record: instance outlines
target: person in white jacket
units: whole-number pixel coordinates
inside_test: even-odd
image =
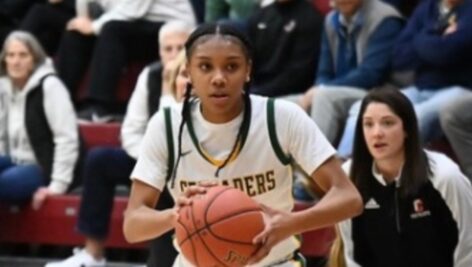
[[[94,148],[87,155],[83,172],[84,178],[82,200],[77,225],[78,232],[85,237],[85,247],[76,251],[71,257],[62,261],[48,263],[45,267],[94,267],[105,266],[105,243],[110,225],[109,220],[112,209],[115,187],[119,184],[129,186],[130,182],[129,176],[135,164],[142,140],[150,117],[161,107],[175,104],[182,96],[182,92],[185,88],[187,80],[181,68],[184,64],[185,55],[177,56],[184,44],[192,28],[186,23],[179,21],[169,22],[162,27],[159,36],[161,62],[157,64],[152,64],[143,70],[139,77],[130,101],[121,130],[121,137],[122,147],[113,148],[107,147]],[[169,235],[155,240],[151,246],[151,262],[158,257],[160,266],[170,266],[174,259],[176,254]],[[169,195],[168,202],[163,202],[159,208],[166,208],[174,205]],[[147,264],[151,267],[155,265]]]
[[[48,195],[64,194],[73,180],[75,167],[79,157],[79,136],[76,118],[71,99],[65,86],[55,74],[51,60],[47,58],[43,49],[37,40],[31,34],[20,31],[14,31],[7,37],[0,55],[0,201],[20,202],[33,198],[32,204],[34,208],[39,208]]]
[[[57,57],[57,66],[60,76],[74,95],[76,94],[88,68],[90,69],[90,79],[85,91],[85,96],[79,108],[78,118],[89,121],[106,121],[112,118],[110,115],[116,112],[118,104],[115,98],[115,93],[121,73],[129,62],[137,62],[150,63],[156,58],[155,39],[160,27],[165,23],[174,20],[181,20],[193,25],[197,24],[194,8],[190,0],[176,0],[172,1],[162,0],[129,0],[101,1],[102,12],[97,8],[92,8],[86,3],[95,1],[77,0],[77,7],[78,16],[67,23],[67,31],[64,35],[59,46]],[[88,10],[88,16],[82,14],[84,9]],[[94,15],[90,14],[91,10],[97,10]]]

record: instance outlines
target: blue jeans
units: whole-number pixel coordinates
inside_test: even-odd
[[[29,200],[37,189],[45,184],[45,178],[39,165],[17,165],[13,163],[10,157],[6,156],[0,156],[0,202],[19,203]]]
[[[426,142],[430,141],[442,135],[442,131],[440,127],[439,118],[439,110],[448,104],[461,98],[468,90],[462,87],[456,86],[433,90],[424,89],[420,90],[412,85],[400,91],[407,96],[414,106],[419,125],[419,130],[423,141]],[[353,147],[355,128],[360,109],[361,101],[358,101],[351,107],[344,131],[338,148],[338,153],[340,157],[346,158],[351,156]]]
[[[83,172],[83,188],[80,211],[77,225],[78,231],[88,237],[100,240],[105,240],[108,234],[110,217],[112,210],[115,193],[115,187],[118,185],[129,185],[131,182],[130,175],[137,160],[130,157],[123,149],[119,148],[97,147],[88,152],[85,160],[85,164]]]

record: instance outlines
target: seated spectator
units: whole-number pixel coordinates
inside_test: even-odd
[[[58,58],[57,63],[58,71],[74,96],[83,79],[90,62],[90,78],[85,95],[85,102],[79,113],[79,118],[85,120],[106,121],[111,119],[111,114],[117,112],[117,105],[115,97],[115,93],[122,70],[129,62],[137,61],[149,63],[156,58],[155,39],[159,29],[164,22],[174,20],[183,20],[192,25],[196,24],[196,20],[190,0],[176,0],[170,2],[166,0],[120,0],[111,2],[110,9],[105,6],[103,14],[93,21],[86,17],[77,17],[70,21],[67,27],[68,31],[63,36],[58,52]]]
[[[190,34],[190,28],[181,28],[184,23],[170,22],[162,27],[159,35],[160,49],[160,56],[163,62],[158,69],[154,64],[144,69],[139,78],[129,104],[121,131],[122,148],[95,148],[88,153],[85,164],[84,175],[84,186],[77,227],[78,231],[85,236],[85,247],[77,253],[62,262],[47,263],[45,267],[60,267],[105,266],[105,243],[108,233],[115,188],[117,184],[130,185],[129,177],[135,164],[141,142],[149,119],[160,107],[170,105],[181,100],[187,81],[184,69],[185,55],[176,55],[182,48],[187,38],[180,38]],[[176,253],[172,245],[171,232],[169,234],[153,241],[151,248],[151,256],[149,266],[170,266],[174,260]],[[159,204],[158,209],[173,207],[173,202],[166,190],[163,195],[163,200]],[[168,71],[167,80],[163,79],[164,69]],[[163,94],[161,98],[161,92],[170,92],[173,97]],[[170,89],[163,88],[166,84],[170,85]],[[159,265],[154,262],[159,258]]]
[[[44,2],[44,0],[0,0],[0,44],[3,44],[5,39],[9,33],[17,28],[22,19],[31,7],[36,3]],[[50,0],[53,1],[58,1],[56,0]]]
[[[39,3],[34,5],[25,16],[18,27],[22,30],[27,31],[35,35],[45,49],[48,55],[54,56],[56,52],[62,35],[66,29],[67,22],[74,17],[76,13],[75,0],[50,0],[46,3]],[[76,16],[88,16],[88,14],[79,14]],[[78,0],[77,3],[82,2]]]
[[[439,110],[444,106],[460,98],[472,88],[472,56],[469,52],[472,48],[472,2],[460,0],[423,0],[410,19],[408,24],[399,37],[394,49],[393,62],[394,69],[400,71],[413,70],[415,74],[414,85],[403,89],[402,92],[413,102],[420,127],[420,133],[424,142],[428,142],[442,134],[439,123]],[[359,107],[359,102],[351,110],[338,152],[343,157],[349,157],[352,150],[353,131]]]
[[[400,14],[393,7],[378,0],[334,0],[335,8],[325,19],[325,28],[323,33],[320,56],[316,80],[316,85],[309,89],[301,101],[301,105],[308,110],[314,120],[332,144],[336,144],[351,106],[365,95],[369,89],[384,84],[387,80],[391,65],[391,50],[398,35],[403,25],[403,21]]]
[[[344,246],[344,254],[347,267],[370,266],[394,267],[405,266],[443,267],[447,266],[464,267],[472,266],[472,231],[469,225],[472,219],[472,188],[470,183],[454,162],[443,154],[427,151],[422,148],[417,121],[412,103],[397,90],[372,90],[362,101],[355,131],[354,150],[352,159],[345,163],[343,167],[362,195],[364,204],[364,212],[359,216],[340,223],[340,230]]]
[[[48,196],[65,193],[73,180],[75,167],[79,157],[79,137],[76,118],[70,97],[64,85],[55,74],[51,60],[46,58],[46,54],[36,39],[29,33],[18,31],[14,31],[7,37],[0,55],[0,183],[0,201],[21,202],[33,199],[32,204],[37,210]]]
[[[254,56],[254,70],[251,93],[272,97],[286,96],[304,92],[312,83],[318,59],[323,20],[322,15],[314,9],[310,3],[304,0],[279,0],[255,12],[249,20],[248,27],[249,36],[253,44]]]
[[[223,21],[234,23],[232,24],[242,30],[245,30],[247,26],[247,20],[251,15],[255,11],[259,5],[260,0],[205,0],[205,22],[225,22]]]
[[[472,179],[472,113],[469,113],[472,106],[472,92],[471,92],[464,95],[459,99],[447,104],[439,111],[441,126],[459,161],[465,173],[471,181]]]

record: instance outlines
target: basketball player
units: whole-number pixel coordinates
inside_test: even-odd
[[[185,46],[190,83],[187,87],[183,105],[179,108],[166,109],[152,118],[143,141],[142,150],[132,175],[133,184],[124,224],[124,235],[130,243],[152,239],[174,228],[178,219],[178,207],[191,204],[191,196],[204,193],[206,188],[202,183],[215,182],[239,188],[260,203],[266,215],[266,228],[253,241],[263,246],[248,260],[254,266],[295,266],[296,251],[300,245],[293,235],[327,226],[359,214],[362,209],[360,195],[341,169],[339,161],[335,157],[335,151],[310,118],[297,106],[281,100],[274,101],[261,97],[248,95],[248,84],[250,80],[252,63],[249,43],[245,36],[231,26],[218,24],[204,24],[192,33]],[[293,207],[291,161],[296,161],[326,193],[320,202],[312,208],[297,212],[291,212]],[[176,203],[176,208],[160,211],[153,210],[164,186],[168,187]],[[182,256],[178,256],[173,266],[191,266]]]

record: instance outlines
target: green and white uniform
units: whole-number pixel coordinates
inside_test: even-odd
[[[243,130],[241,140],[236,151],[228,164],[215,176],[218,167],[231,151],[243,118],[243,113],[231,121],[223,124],[214,124],[204,119],[198,100],[191,105],[191,120],[187,123],[182,135],[182,155],[176,173],[174,188],[170,188],[171,181],[166,182],[174,198],[180,195],[186,187],[205,180],[216,180],[223,184],[239,188],[257,201],[273,208],[288,212],[292,210],[294,202],[292,195],[292,173],[291,162],[295,161],[309,174],[313,173],[322,163],[335,154],[335,150],[329,143],[313,121],[297,105],[281,100],[276,101],[257,96],[251,96],[251,110],[249,127]],[[179,127],[181,120],[181,105],[158,112],[151,120],[144,138],[141,152],[132,175],[133,179],[137,179],[160,190],[165,186],[170,161],[174,163],[177,156]],[[268,266],[282,261],[299,247],[299,242],[293,237],[277,244],[268,256],[256,266]],[[180,266],[190,266],[187,262]],[[177,261],[186,262],[179,257]]]

